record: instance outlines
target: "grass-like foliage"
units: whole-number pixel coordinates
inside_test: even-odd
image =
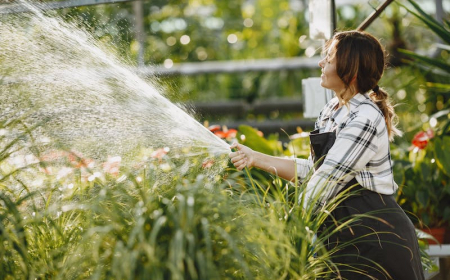
[[[316,235],[320,226],[336,204],[331,203],[319,209],[312,205],[303,210],[300,202],[303,185],[299,183],[288,183],[276,177],[247,177],[231,169],[219,175],[207,171],[214,165],[221,165],[220,161],[197,162],[189,156],[192,168],[166,168],[174,162],[163,153],[157,153],[139,165],[108,173],[108,167],[101,172],[91,170],[87,161],[67,151],[56,151],[38,137],[35,128],[28,128],[23,120],[1,120],[0,125],[1,136],[0,181],[0,279],[314,279],[336,271],[333,258],[334,251],[326,252],[324,245],[332,231]],[[355,217],[344,223],[336,222],[338,230],[348,226],[362,217]],[[335,198],[341,201],[345,194]]]

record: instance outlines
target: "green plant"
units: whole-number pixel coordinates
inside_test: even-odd
[[[429,95],[425,103],[430,112],[435,112],[429,118],[430,122],[407,132],[407,138],[412,137],[411,133],[415,133],[410,151],[405,153],[394,152],[396,158],[394,167],[397,181],[401,186],[398,199],[400,205],[411,213],[417,225],[423,224],[428,227],[443,226],[448,226],[450,219],[450,136],[448,114],[448,97],[450,93],[450,85],[447,81],[450,77],[450,62],[444,56],[432,58],[405,50],[399,50],[413,60],[412,65],[422,70],[426,69],[426,82],[425,87]],[[404,7],[418,19],[430,30],[440,38],[445,45],[443,53],[450,47],[450,22],[444,19],[444,24],[441,24],[435,19],[423,11],[418,4],[411,0],[407,0],[415,10]],[[427,133],[420,130],[429,127]]]
[[[239,178],[241,174],[231,172],[227,180],[217,179],[213,166],[189,157],[182,162],[193,168],[177,168],[177,160],[172,160],[165,149],[154,150],[145,164],[137,167],[99,170],[87,160],[66,151],[59,151],[50,145],[39,146],[35,140],[37,131],[26,126],[26,121],[0,121],[2,150],[0,160],[1,181],[0,206],[0,241],[2,261],[0,275],[7,279],[39,278],[44,279],[143,279],[149,277],[153,279],[272,279],[297,278],[312,279],[323,270],[329,259],[325,256],[312,262],[308,261],[315,252],[311,250],[313,226],[306,230],[307,221],[298,203],[298,196],[282,187],[276,192],[283,200],[268,194],[258,193],[267,186],[266,181],[255,181],[261,188],[255,190]],[[179,161],[182,155],[172,156]],[[213,165],[221,165],[219,158]]]
[[[443,23],[439,22],[434,18],[428,14],[415,2],[411,0],[407,0],[413,7],[415,11],[409,8],[405,7],[408,11],[418,19],[442,41],[442,43],[438,48],[443,49],[437,57],[431,57],[418,54],[412,51],[401,49],[400,51],[413,60],[413,65],[427,72],[428,81],[425,85],[430,94],[435,95],[435,98],[429,98],[428,102],[436,101],[439,96],[444,97],[441,101],[442,105],[438,106],[437,110],[445,109],[448,105],[448,99],[450,92],[450,83],[448,82],[450,77],[450,61],[448,56],[448,52],[450,49],[450,21],[447,19],[443,19]]]
[[[413,147],[406,158],[396,160],[395,171],[400,188],[398,199],[400,205],[415,216],[413,218],[420,227],[422,223],[427,227],[437,227],[450,224],[450,173],[448,169],[450,150],[450,136],[447,125],[443,127],[444,130],[437,130],[436,135],[431,130],[427,133],[419,132],[414,139],[421,138],[425,140],[419,143],[413,141]]]
[[[7,279],[37,278],[42,279],[290,279],[314,279],[336,270],[333,261],[333,252],[326,252],[324,245],[330,232],[314,237],[322,223],[335,204],[326,205],[318,211],[313,206],[303,210],[300,193],[304,186],[298,182],[288,183],[274,176],[244,178],[242,173],[229,169],[225,178],[217,177],[213,166],[191,158],[184,158],[192,168],[177,168],[177,164],[170,156],[179,160],[184,156],[171,154],[163,149],[154,150],[144,165],[127,168],[97,170],[88,160],[67,151],[59,151],[47,144],[41,146],[35,141],[37,130],[29,129],[23,121],[0,121],[0,129],[4,132],[1,138],[3,148],[0,160],[1,181],[0,206],[0,241],[2,261],[0,275]],[[221,165],[220,158],[212,165]],[[348,226],[352,221],[339,226]],[[71,173],[60,173],[69,169]]]

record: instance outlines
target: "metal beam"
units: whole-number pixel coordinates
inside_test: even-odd
[[[370,26],[371,23],[378,17],[379,17],[386,7],[390,5],[395,0],[385,0],[381,5],[376,8],[372,14],[367,17],[357,28],[357,30],[359,30],[363,31]]]
[[[215,116],[232,115],[241,117],[244,117],[250,113],[257,115],[268,115],[274,111],[278,111],[283,114],[297,112],[302,112],[304,106],[300,98],[295,99],[291,98],[276,98],[278,99],[260,100],[255,100],[255,102],[250,103],[240,99],[238,100],[228,100],[209,102],[195,102],[191,105],[195,108],[195,112],[199,113],[204,116],[209,116],[213,115]]]
[[[318,62],[320,61],[320,57],[316,56],[311,58],[303,57],[282,58],[247,60],[219,61],[191,62],[176,64],[169,68],[167,68],[161,65],[142,67],[137,70],[138,74],[142,76],[165,75],[193,75],[213,73],[235,73],[255,71],[276,71],[285,70],[308,69],[319,69]]]
[[[41,10],[48,10],[68,8],[83,6],[97,5],[104,4],[109,4],[136,1],[134,0],[67,0],[65,1],[37,3],[32,4],[37,7]],[[23,12],[27,12],[30,10],[26,6],[19,4],[4,4],[0,6],[0,14],[19,13]]]
[[[266,135],[274,133],[279,133],[281,139],[285,134],[282,132],[284,131],[289,135],[296,133],[297,127],[301,127],[303,130],[308,131],[314,129],[315,120],[307,119],[295,119],[291,120],[266,120],[261,122],[257,121],[251,121],[243,120],[224,123],[228,128],[237,128],[241,125],[245,125],[250,126],[256,128],[261,131]]]

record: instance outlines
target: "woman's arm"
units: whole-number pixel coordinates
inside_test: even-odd
[[[231,161],[238,170],[242,170],[246,167],[255,167],[270,173],[278,176],[289,181],[294,181],[296,176],[296,164],[293,159],[276,157],[267,155],[259,152],[254,151],[248,147],[238,143],[235,143],[230,147],[236,149],[236,151],[229,154]]]

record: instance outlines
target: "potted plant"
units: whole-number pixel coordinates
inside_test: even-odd
[[[396,179],[400,186],[398,196],[398,202],[411,216],[415,222],[417,227],[431,233],[436,237],[433,232],[437,228],[441,233],[438,242],[443,243],[443,231],[449,227],[450,223],[450,122],[447,117],[450,112],[448,98],[450,91],[450,86],[448,82],[450,77],[450,62],[444,56],[432,57],[417,54],[411,51],[399,50],[411,59],[411,64],[425,71],[427,81],[425,85],[428,95],[426,103],[430,115],[429,122],[421,126],[419,130],[412,131],[411,148],[405,153],[399,155],[395,161]],[[443,24],[438,21],[423,11],[418,4],[411,0],[407,0],[413,8],[404,7],[442,40],[441,47],[450,50],[450,22],[445,20]],[[435,105],[438,98],[442,100],[440,106]]]
[[[406,159],[394,160],[397,176],[397,180],[400,186],[398,194],[398,201],[404,210],[409,213],[416,226],[424,231],[429,233],[437,239],[439,243],[443,243],[445,231],[450,224],[450,121],[446,121],[443,126],[435,130],[420,131],[416,133],[412,141],[412,145]]]

